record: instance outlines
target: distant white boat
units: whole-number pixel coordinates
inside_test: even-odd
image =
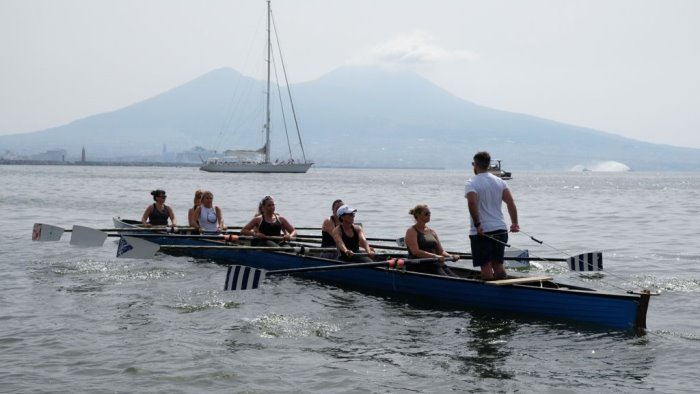
[[[505,180],[511,179],[512,177],[511,172],[504,171],[501,167],[501,160],[496,160],[491,162],[488,169],[489,173],[490,173],[501,178]]]
[[[270,116],[270,82],[272,57],[271,24],[271,10],[270,1],[267,0],[267,78],[266,101],[266,117],[264,126],[265,134],[265,145],[257,150],[233,150],[225,151],[223,157],[213,157],[206,160],[199,170],[210,172],[266,173],[306,173],[313,163],[306,158],[293,104],[291,106],[303,159],[298,161],[290,157],[288,160],[278,161],[271,161]],[[287,73],[283,70],[287,87],[286,77]],[[283,60],[281,64],[284,69]],[[289,95],[291,101],[291,93]]]

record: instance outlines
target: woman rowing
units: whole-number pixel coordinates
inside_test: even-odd
[[[374,255],[374,251],[369,245],[367,241],[362,228],[358,225],[354,224],[354,218],[357,210],[348,205],[342,205],[337,210],[337,214],[341,224],[335,228],[332,233],[334,239],[337,247],[340,254],[339,259],[343,261],[362,262],[371,262]],[[368,256],[358,255],[361,246],[366,252]]]
[[[332,234],[333,230],[341,223],[337,215],[337,211],[340,206],[345,205],[341,199],[338,199],[332,202],[332,215],[323,221],[321,229],[321,248],[334,248],[336,244]],[[336,259],[338,255],[337,249],[321,252],[320,257],[331,259]]]
[[[196,209],[201,203],[202,195],[204,191],[200,189],[195,191],[193,202],[193,206],[188,211],[188,225],[191,227],[197,227],[197,217],[195,213]]]
[[[340,221],[337,214],[337,210],[344,204],[340,198],[332,202],[332,215],[324,220],[322,224],[321,233],[322,238],[321,245],[322,248],[336,246],[335,240],[333,238],[332,233],[335,228],[340,224]]]
[[[221,209],[217,206],[213,206],[213,193],[209,191],[205,191],[202,193],[201,204],[194,210],[194,216],[196,219],[195,228],[201,233],[209,233],[211,234],[225,232],[225,225]]]
[[[263,198],[259,203],[257,213],[246,226],[244,226],[240,234],[252,236],[256,238],[250,243],[254,246],[279,246],[278,241],[286,242],[296,237],[297,233],[294,227],[287,219],[275,212],[276,205],[273,198],[268,195]]]
[[[176,218],[173,209],[165,204],[167,196],[165,191],[160,189],[152,190],[151,194],[153,197],[154,203],[146,208],[142,217],[142,225],[146,227],[157,226],[168,226],[168,220],[169,218],[172,226],[176,226]]]
[[[459,256],[449,254],[443,248],[436,232],[426,224],[431,220],[431,211],[427,204],[418,204],[412,209],[408,213],[414,216],[415,224],[406,230],[405,237],[405,241],[409,254],[409,259],[436,258],[436,261],[424,261],[419,264],[411,266],[411,270],[415,271],[448,276],[458,276],[445,265],[445,259],[448,258],[454,261],[458,260]]]

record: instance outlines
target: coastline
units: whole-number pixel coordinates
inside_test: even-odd
[[[199,163],[165,162],[157,162],[137,161],[133,162],[109,161],[77,161],[73,162],[69,161],[28,160],[0,160],[0,165],[54,165],[77,166],[142,166],[165,167],[198,167],[202,165]]]
[[[200,167],[202,163],[166,162],[134,161],[63,161],[35,160],[10,160],[0,159],[0,165],[52,165],[75,166],[122,166],[127,167],[131,166],[136,167],[142,166],[161,167]],[[371,166],[367,167],[348,165],[316,165],[317,168],[331,168],[354,169],[411,169],[444,170],[447,168],[441,167],[395,167]]]

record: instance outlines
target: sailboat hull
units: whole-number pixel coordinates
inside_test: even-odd
[[[220,162],[216,163],[207,163],[200,167],[200,170],[210,172],[246,173],[306,173],[313,163],[246,163],[224,162]]]

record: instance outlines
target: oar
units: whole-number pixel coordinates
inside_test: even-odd
[[[71,237],[70,244],[85,247],[91,247],[102,246],[107,237],[120,237],[124,234],[118,233],[106,233],[99,230],[81,226],[74,226]],[[147,234],[139,234],[138,237],[143,238],[165,238],[180,239],[184,238],[191,239],[198,239],[217,240],[225,242],[236,242],[241,239],[252,239],[252,237],[240,237],[234,234],[190,234],[151,233]]]
[[[228,267],[224,290],[238,290],[257,289],[261,281],[268,275],[292,274],[316,271],[323,271],[341,269],[363,268],[385,266],[392,268],[400,269],[404,268],[405,264],[414,264],[426,261],[435,261],[438,259],[432,258],[426,258],[424,259],[413,259],[409,260],[399,259],[390,259],[385,261],[375,262],[354,263],[306,267],[290,269],[284,269],[269,271],[262,269],[258,269],[247,266],[234,265]]]
[[[528,252],[528,257],[517,257],[516,260],[529,261],[532,259],[536,259],[539,261],[567,261],[571,270],[574,271],[598,271],[602,270],[602,252],[593,252],[570,257],[566,259],[542,258],[530,258]],[[497,238],[487,234],[480,234],[480,235],[488,238],[495,242],[496,242],[510,248],[511,245],[498,239]],[[541,242],[531,237],[531,238],[537,242]]]
[[[129,258],[146,259],[154,257],[156,252],[162,249],[171,250],[227,250],[250,251],[277,251],[301,254],[335,251],[336,247],[330,248],[292,247],[284,246],[275,247],[265,246],[222,245],[160,245],[140,238],[127,236],[122,236],[118,245],[117,258]]]
[[[393,242],[398,243],[403,237],[398,239],[382,238],[366,237],[367,242],[368,241],[379,242]],[[320,235],[304,234],[300,234],[299,237],[312,238],[316,239],[320,239],[323,237]]]
[[[566,262],[572,271],[603,271],[603,261],[602,252],[597,252],[589,252],[565,258],[559,258],[528,256],[505,256],[503,260],[530,261],[557,262]],[[470,254],[461,254],[453,252],[447,252],[451,254],[455,254],[461,258],[459,259],[471,259],[474,257]]]
[[[191,227],[144,227],[122,228],[114,228],[94,229],[87,227],[74,225],[72,229],[65,229],[54,225],[39,223],[35,223],[33,227],[32,238],[33,241],[58,241],[64,232],[75,232],[77,227],[78,227],[77,231],[82,231],[86,229],[104,232],[161,232],[188,231],[195,229]]]
[[[503,260],[526,261],[541,261],[566,262],[572,271],[599,271],[603,270],[603,263],[602,252],[590,252],[564,258],[553,258],[529,257],[529,251],[527,256],[505,256]],[[406,251],[404,236],[396,240],[397,246],[369,245],[372,247],[378,249]],[[457,252],[451,252],[446,252],[453,255],[457,255],[462,259],[471,259],[473,255]],[[507,247],[512,247],[507,243],[503,242],[491,236],[485,234],[483,235]],[[542,242],[530,236],[534,240],[541,243]]]
[[[571,256],[564,259],[544,259],[541,261],[562,261],[566,262],[570,270],[575,271],[603,271],[603,259],[601,250],[596,252],[589,252],[580,254],[575,256]],[[538,244],[543,244],[560,253],[565,255],[567,253],[550,245],[521,230],[518,233],[525,235]]]
[[[375,249],[392,250],[404,251],[405,252],[407,250],[405,246],[404,247],[396,246],[384,245],[370,244],[370,248],[371,247]]]
[[[296,230],[316,231],[320,231],[323,229],[316,227],[295,227]],[[226,229],[242,229],[245,227],[241,226],[227,226]]]
[[[84,226],[74,225],[72,229],[63,229],[59,227],[50,225],[37,223],[34,228],[33,235],[33,240],[42,241],[58,241],[63,232],[72,232],[71,237],[70,244],[85,247],[95,247],[102,246],[107,237],[119,237],[122,233],[135,232],[141,233],[146,232],[146,234],[139,234],[139,237],[148,238],[148,237],[183,238],[191,238],[220,240],[230,242],[235,242],[239,240],[252,240],[256,237],[248,236],[242,236],[235,234],[185,234],[161,233],[165,230],[170,230],[173,228],[120,228],[96,229]],[[267,237],[267,239],[284,241],[284,237]],[[185,231],[194,230],[190,227],[178,228]],[[299,239],[297,240],[313,242],[316,239]],[[108,231],[113,233],[105,233]],[[152,232],[155,234],[148,234]]]
[[[33,228],[32,239],[34,241],[58,241],[64,232],[71,232],[72,234],[70,244],[81,246],[102,246],[108,234],[99,230],[83,226],[74,225],[72,230],[68,230],[47,224],[35,223]]]

